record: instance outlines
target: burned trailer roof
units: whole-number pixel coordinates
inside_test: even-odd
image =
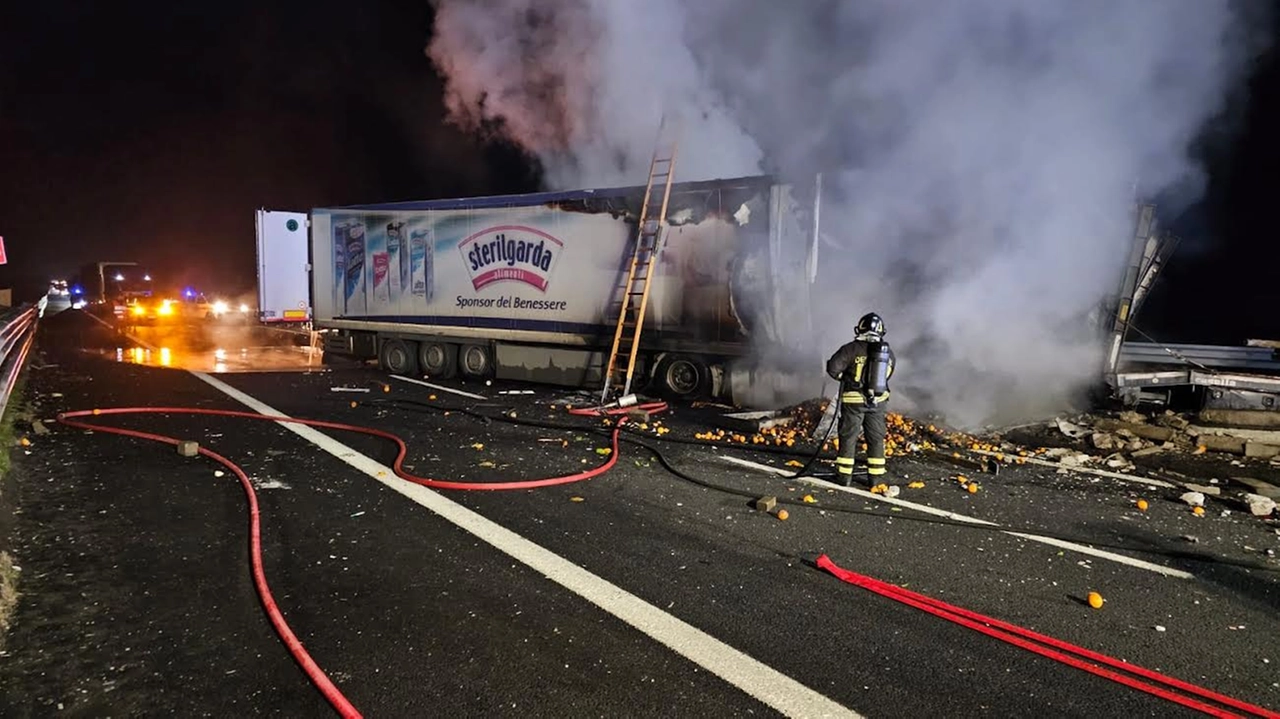
[[[571,211],[634,214],[642,203],[645,186],[636,186],[487,196],[420,201],[411,201],[316,208],[316,211],[437,211],[545,206]],[[771,176],[758,175],[737,178],[673,183],[668,205],[668,215],[688,209],[699,216],[737,207],[767,191],[775,182]]]

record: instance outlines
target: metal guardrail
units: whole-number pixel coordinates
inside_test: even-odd
[[[1157,365],[1175,365],[1205,368],[1245,370],[1280,373],[1280,362],[1274,349],[1267,347],[1245,346],[1224,346],[1189,344],[1168,344],[1133,342],[1126,342],[1122,347],[1120,358],[1121,363]]]
[[[48,301],[46,296],[36,303],[13,308],[0,315],[0,419],[3,418],[12,393],[35,338],[35,332],[39,319],[42,318]]]

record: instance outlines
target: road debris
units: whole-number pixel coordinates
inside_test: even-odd
[[[367,393],[371,391],[368,387],[335,386],[330,388],[331,392]]]
[[[1250,488],[1254,493],[1275,500],[1280,499],[1280,487],[1268,482],[1245,476],[1233,476],[1229,478],[1234,482],[1238,483]]]
[[[1058,428],[1063,434],[1072,439],[1078,439],[1089,434],[1089,430],[1085,427],[1060,418],[1055,420]]]
[[[748,433],[757,434],[765,430],[790,425],[796,418],[781,410],[773,411],[739,412],[720,415],[717,422],[727,429]]]
[[[756,510],[768,512],[773,510],[777,503],[777,498],[773,496],[763,496],[753,501],[753,506]]]
[[[1270,516],[1275,510],[1277,506],[1276,501],[1263,495],[1247,493],[1242,497],[1248,506],[1252,515],[1260,517]]]
[[[1190,506],[1195,507],[1202,507],[1205,501],[1205,496],[1202,492],[1190,491],[1181,495],[1179,499]]]
[[[1100,609],[1106,601],[1097,591],[1092,591],[1087,594],[1087,599],[1089,606],[1095,609]]]
[[[1184,483],[1184,487],[1190,492],[1199,493],[1208,496],[1221,496],[1221,487],[1191,483]]]
[[[194,457],[198,455],[199,451],[199,444],[195,441],[185,440],[179,442],[177,446],[177,452],[180,456],[187,457]]]

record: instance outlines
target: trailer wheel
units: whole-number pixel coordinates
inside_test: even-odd
[[[410,347],[411,343],[394,338],[384,340],[380,355],[380,363],[383,369],[393,374],[405,376],[413,376],[418,374],[418,358],[415,349]]]
[[[678,399],[689,399],[705,393],[709,382],[710,373],[706,363],[697,357],[685,355],[676,355],[665,358],[660,364],[655,374],[655,379],[659,389],[665,395]]]
[[[483,378],[489,375],[492,369],[492,363],[489,348],[483,345],[462,345],[458,355],[458,367],[464,377],[471,378]]]
[[[424,341],[419,344],[418,358],[421,371],[428,376],[448,379],[456,376],[458,369],[458,346],[452,343]]]

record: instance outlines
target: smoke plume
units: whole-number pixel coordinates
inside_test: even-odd
[[[812,188],[815,173],[824,172],[819,285],[814,289],[815,343],[828,354],[851,336],[853,322],[867,310],[883,314],[900,363],[895,378],[908,407],[938,410],[960,425],[1052,413],[1081,388],[1100,380],[1101,344],[1082,320],[1117,288],[1130,240],[1135,192],[1149,197],[1174,187],[1181,202],[1196,200],[1204,178],[1189,150],[1197,134],[1221,109],[1261,45],[1238,6],[1223,0],[968,0],[964,2],[892,0],[778,2],[757,0],[437,0],[435,34],[426,52],[446,76],[448,105],[454,120],[471,129],[501,132],[541,158],[549,182],[559,188],[642,184],[663,112],[682,118],[680,181],[770,172],[800,188]],[[824,356],[808,358],[818,388]]]

